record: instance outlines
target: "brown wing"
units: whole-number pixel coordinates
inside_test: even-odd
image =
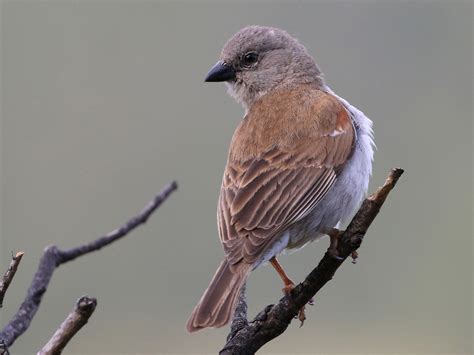
[[[355,136],[353,126],[346,110],[334,97],[322,92],[303,87],[289,92],[281,92],[261,100],[254,105],[234,135],[224,176],[218,206],[218,224],[220,237],[228,261],[232,265],[243,260],[247,263],[253,263],[260,257],[276,236],[304,217],[319,203],[336,181],[338,171],[350,156]]]

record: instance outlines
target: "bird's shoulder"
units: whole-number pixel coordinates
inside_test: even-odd
[[[230,160],[242,162],[253,159],[276,146],[286,151],[301,150],[312,150],[311,146],[316,149],[319,141],[322,145],[328,140],[324,137],[336,137],[342,133],[347,133],[348,140],[352,140],[352,122],[347,111],[339,100],[335,96],[320,89],[307,85],[278,90],[265,95],[254,103],[235,131],[230,147],[229,156]]]

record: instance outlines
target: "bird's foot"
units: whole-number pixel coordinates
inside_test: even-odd
[[[297,316],[295,316],[300,322],[300,327],[304,326],[304,322],[306,319],[305,310],[305,306],[304,306],[300,308],[300,309]],[[285,295],[289,295],[294,288],[295,288],[295,284],[292,282],[288,282],[284,287],[282,290]],[[308,303],[308,304],[313,305],[314,305],[314,300],[310,299]]]
[[[304,306],[299,310],[298,315],[298,319],[300,322],[300,328],[304,325],[304,321],[306,320],[305,310],[305,306]]]
[[[289,295],[294,288],[295,288],[295,284],[291,281],[287,283],[286,283],[282,290],[282,291],[285,295]]]
[[[354,250],[351,254],[352,259],[352,263],[355,264],[357,263],[358,256],[359,256],[357,251]]]
[[[282,267],[277,260],[275,256],[269,260],[272,266],[273,266],[280,276],[283,282],[284,282],[284,286],[282,290],[285,295],[290,295],[291,291],[295,288],[295,283],[287,276]],[[299,327],[303,326],[304,322],[306,318],[305,313],[305,306],[303,306],[299,311],[297,316],[301,323]],[[314,305],[314,300],[310,299],[308,303],[308,304],[313,305]]]
[[[330,238],[330,245],[328,249],[328,253],[334,258],[338,260],[343,260],[343,258],[339,256],[338,247],[338,241],[343,232],[343,231],[340,230],[335,228],[331,228],[327,233],[327,234]]]

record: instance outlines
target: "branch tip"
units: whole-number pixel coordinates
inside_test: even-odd
[[[7,270],[3,276],[1,281],[0,282],[0,308],[2,308],[5,295],[17,271],[19,265],[24,254],[24,252],[20,251],[15,254],[14,255],[12,251],[12,260]]]
[[[36,355],[56,355],[60,354],[70,340],[88,321],[88,320],[96,308],[97,302],[96,298],[91,298],[87,296],[82,296],[77,301],[75,307],[59,327],[47,343]]]
[[[77,303],[76,304],[77,310],[82,313],[88,314],[92,314],[93,313],[97,305],[97,300],[94,298],[90,298],[89,296],[85,295],[78,299]]]
[[[374,193],[367,198],[368,200],[378,202],[379,204],[383,204],[389,193],[393,189],[397,183],[399,179],[404,172],[404,170],[400,168],[393,168],[390,172],[382,187],[378,188],[375,193]]]
[[[13,257],[13,259],[21,258],[19,259],[21,259],[25,253],[22,251],[20,251],[16,253]]]

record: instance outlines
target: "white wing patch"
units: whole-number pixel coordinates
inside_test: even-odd
[[[340,129],[335,129],[334,131],[328,134],[323,135],[326,136],[335,137],[340,135],[346,132],[344,131],[346,130]]]

